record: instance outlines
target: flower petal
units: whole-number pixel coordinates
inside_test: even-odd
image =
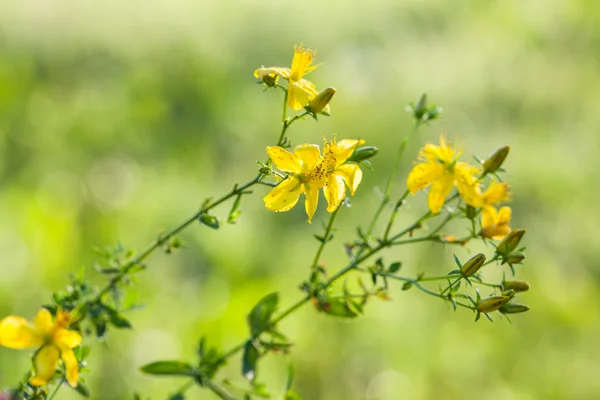
[[[278,169],[285,172],[300,174],[302,170],[302,166],[301,159],[294,154],[278,146],[270,146],[265,149],[270,158]]]
[[[312,185],[305,185],[305,190],[304,192],[306,197],[305,204],[305,209],[308,216],[308,222],[311,223],[314,214],[317,208],[318,202],[319,192],[319,188]]]
[[[310,86],[303,86],[298,82],[290,80],[288,87],[288,91],[287,102],[288,106],[295,110],[300,110],[304,108],[317,93],[311,90],[307,90],[307,88],[310,89]]]
[[[74,348],[80,345],[82,340],[81,336],[78,332],[64,329],[57,331],[54,337],[54,343],[63,351],[69,350]]]
[[[355,150],[357,146],[364,144],[365,142],[364,140],[344,139],[336,143],[335,150],[336,148],[335,157],[336,162],[335,167],[339,166],[345,163]]]
[[[442,164],[435,162],[430,163],[426,162],[415,165],[408,175],[407,184],[408,190],[413,194],[425,188],[443,175],[445,170]]]
[[[508,225],[510,223],[511,215],[511,208],[509,207],[501,207],[498,213],[498,224],[504,224]]]
[[[312,144],[303,144],[295,147],[294,150],[294,154],[302,160],[303,166],[305,170],[312,170],[320,157],[320,149],[318,145]]]
[[[335,173],[339,174],[344,180],[346,184],[349,188],[353,196],[361,181],[363,173],[359,166],[356,164],[344,164],[335,169]]]
[[[328,204],[327,212],[333,212],[338,208],[342,201],[345,197],[345,187],[344,182],[341,176],[334,171],[330,176],[327,185],[324,189],[324,193]]]
[[[483,194],[483,203],[490,205],[510,200],[510,193],[508,185],[505,183],[501,183],[494,180],[489,187]]]
[[[45,345],[36,354],[34,358],[35,376],[30,381],[30,385],[39,386],[46,384],[54,375],[59,358],[59,350],[56,346],[50,345]]]
[[[435,214],[439,212],[444,204],[447,197],[451,191],[454,185],[454,177],[451,173],[446,173],[441,177],[434,182],[431,187],[429,192],[428,199],[428,206],[431,212]]]
[[[36,328],[42,332],[48,332],[52,329],[53,325],[52,316],[50,312],[46,309],[41,309],[37,314],[34,319],[34,324]]]
[[[289,68],[271,67],[267,68],[263,67],[258,69],[254,71],[254,77],[259,79],[267,75],[274,74],[282,77],[286,79],[288,79],[290,74]]]
[[[0,345],[6,347],[14,349],[21,349],[37,347],[41,346],[43,343],[43,334],[30,326],[27,320],[18,316],[9,316],[0,321]]]
[[[282,182],[269,193],[264,199],[266,208],[275,212],[282,212],[290,210],[298,201],[300,195],[303,191],[303,186],[297,177],[290,177]]]
[[[464,162],[457,162],[454,168],[457,188],[462,199],[468,204],[474,207],[483,207],[483,199],[478,181],[474,175],[480,171]]]
[[[78,362],[73,351],[71,350],[65,350],[67,351],[62,351],[61,356],[65,367],[66,375],[67,380],[70,385],[75,388],[78,384]]]
[[[491,206],[485,206],[482,210],[482,228],[484,229],[495,226],[498,222],[499,218],[498,213],[495,207]]]

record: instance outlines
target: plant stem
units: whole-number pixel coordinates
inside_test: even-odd
[[[59,382],[56,387],[52,393],[47,399],[48,400],[53,400],[56,395],[65,381],[65,380],[63,377]]]
[[[224,400],[236,400],[235,398],[231,396],[222,388],[213,382],[209,380],[204,383],[204,387],[208,388],[210,390],[214,393],[220,398]]]
[[[311,270],[314,270],[316,268],[323,250],[326,245],[326,243],[330,241],[330,236],[336,216],[340,208],[339,206],[330,216],[325,232],[323,236],[319,247],[318,248],[311,266]]]

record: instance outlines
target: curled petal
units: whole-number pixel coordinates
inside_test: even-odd
[[[447,197],[451,191],[453,187],[454,181],[454,177],[451,173],[446,173],[441,177],[433,183],[430,189],[428,197],[428,206],[431,212],[435,214],[439,212],[444,204]]]
[[[458,162],[455,166],[456,185],[462,199],[468,204],[474,207],[482,207],[483,203],[483,199],[478,181],[474,175],[479,172],[479,170],[463,162]]]
[[[302,160],[303,166],[305,170],[312,170],[315,166],[320,156],[320,150],[318,145],[312,144],[304,144],[294,147],[294,154]]]
[[[361,182],[363,173],[359,166],[355,164],[345,164],[337,167],[334,173],[339,174],[343,179],[353,195]]]
[[[305,194],[306,198],[305,203],[305,209],[308,216],[308,222],[311,223],[314,214],[317,208],[319,192],[319,188],[311,185],[305,185]]]
[[[509,207],[501,207],[498,213],[498,224],[508,224],[510,223],[511,215],[511,208]]]
[[[496,204],[510,199],[510,193],[508,185],[506,183],[502,183],[495,181],[493,181],[489,188],[485,192],[483,195],[483,202],[489,205]]]
[[[50,345],[46,345],[41,348],[34,357],[35,375],[30,381],[30,384],[34,386],[40,386],[46,384],[54,375],[59,358],[59,350],[56,346]]]
[[[62,329],[55,334],[54,341],[57,346],[62,350],[60,351],[66,351],[74,348],[80,345],[82,340],[81,336],[78,332]]]
[[[264,199],[266,208],[275,212],[282,212],[290,210],[298,201],[300,195],[303,191],[303,186],[300,180],[296,177],[292,176],[282,182],[269,193]]]
[[[416,165],[415,165],[408,175],[407,184],[408,190],[413,194],[425,188],[443,175],[445,170],[443,165],[439,163],[421,163]]]
[[[43,333],[29,325],[28,321],[21,317],[15,316],[9,316],[0,321],[0,345],[6,347],[16,349],[21,349],[38,347],[43,344]]]
[[[345,163],[355,150],[357,146],[364,144],[365,142],[364,140],[345,139],[338,141],[335,147],[336,150],[335,155],[335,161],[336,159],[335,167],[339,166]]]
[[[305,80],[297,81],[289,80],[288,90],[287,101],[288,106],[295,110],[300,110],[304,108],[310,101],[310,100],[316,96],[317,92],[313,84]]]
[[[272,67],[267,68],[263,67],[258,69],[254,71],[254,77],[259,79],[264,77],[264,76],[273,74],[284,78],[287,79],[289,78],[290,72],[288,68]]]
[[[336,210],[339,206],[345,197],[345,187],[343,179],[340,175],[334,172],[330,176],[326,187],[324,188],[324,192],[328,205],[327,211],[332,212]]]
[[[278,146],[270,146],[266,148],[266,151],[272,161],[279,170],[291,173],[299,174],[302,170],[302,166],[301,159],[294,154]]]
[[[62,351],[61,356],[65,367],[66,375],[67,380],[70,386],[77,387],[78,383],[78,362],[73,351],[71,349],[66,351]]]

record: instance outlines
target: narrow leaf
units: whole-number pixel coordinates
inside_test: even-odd
[[[184,362],[178,361],[158,361],[145,365],[140,368],[140,371],[147,374],[156,375],[164,375],[187,376],[194,376],[197,374],[195,369],[189,364]]]
[[[258,350],[254,345],[252,341],[248,341],[245,346],[244,349],[242,364],[242,374],[247,380],[253,381],[256,377],[256,370],[257,362],[259,358],[259,354]]]

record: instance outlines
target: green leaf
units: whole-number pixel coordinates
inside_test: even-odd
[[[349,308],[346,303],[338,299],[331,298],[319,303],[319,308],[325,313],[329,315],[345,318],[355,318],[358,314]]]
[[[393,262],[389,267],[389,271],[390,273],[394,273],[400,270],[402,266],[402,263],[400,262]]]
[[[74,388],[75,391],[82,396],[86,398],[89,398],[90,396],[90,392],[85,383],[80,380],[78,383],[77,387]]]
[[[248,341],[245,345],[244,350],[242,364],[242,374],[247,380],[253,381],[256,377],[256,370],[257,362],[260,356],[258,350],[255,346],[252,341]]]
[[[177,393],[172,395],[167,399],[170,400],[185,400],[185,396],[181,393]]]
[[[131,329],[132,327],[131,323],[117,311],[113,308],[104,304],[102,305],[108,316],[110,323],[114,326],[118,328],[125,329]]]
[[[207,214],[202,214],[199,218],[200,223],[201,223],[213,229],[218,229],[220,226],[219,220],[214,216]]]
[[[140,371],[144,373],[154,375],[189,376],[193,377],[197,375],[197,371],[189,364],[184,362],[178,361],[158,361],[145,365],[140,368]]]
[[[412,282],[408,281],[403,284],[402,289],[404,291],[408,290],[412,288],[413,284]]]
[[[248,316],[248,322],[252,335],[256,336],[268,329],[270,324],[271,317],[276,310],[278,305],[279,297],[278,293],[274,292],[262,298],[254,307]]]

